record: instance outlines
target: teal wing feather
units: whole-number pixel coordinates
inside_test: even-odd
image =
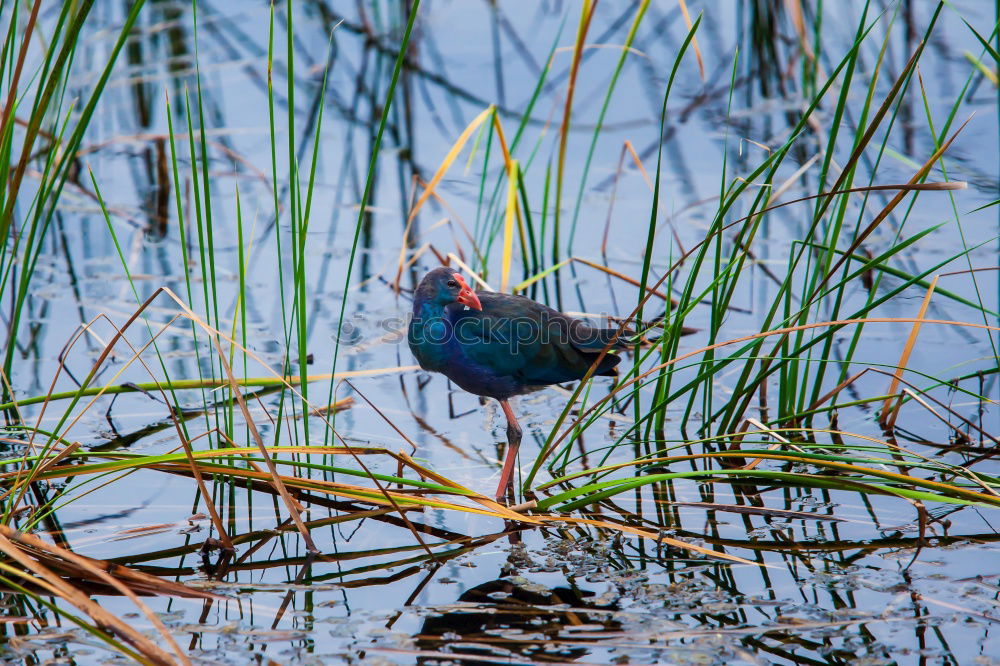
[[[559,312],[526,298],[480,291],[479,296],[483,306],[483,311],[465,310],[457,307],[451,311],[453,330],[463,354],[471,361],[499,375],[508,376],[526,385],[543,385],[571,381],[582,378],[615,332],[592,328]],[[609,353],[602,359],[596,374],[614,374],[613,369],[620,359]]]

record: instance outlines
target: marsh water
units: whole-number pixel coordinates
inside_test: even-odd
[[[497,287],[502,252],[486,202],[503,172],[496,145],[483,182],[485,138],[469,142],[412,225],[400,293],[393,290],[411,205],[470,121],[493,103],[509,140],[531,106],[517,150],[534,217],[552,216],[554,184],[543,206],[547,167],[554,170],[581,6],[574,2],[423,1],[383,135],[367,212],[356,226],[374,141],[407,13],[405,3],[302,0],[293,6],[294,41],[287,45],[287,5],[274,7],[275,193],[268,83],[268,4],[198,0],[196,33],[191,5],[148,1],[103,94],[79,155],[81,176],[67,186],[45,240],[17,344],[13,389],[18,397],[75,389],[115,331],[101,320],[65,350],[78,327],[103,314],[120,326],[155,289],[166,286],[186,301],[186,273],[194,286],[192,308],[231,332],[245,256],[246,345],[257,359],[246,372],[263,376],[262,364],[310,374],[331,373],[342,300],[346,305],[336,372],[357,372],[349,385],[320,380],[308,387],[316,405],[353,397],[333,423],[349,444],[403,451],[451,481],[491,494],[505,448],[501,410],[416,369],[403,337],[409,288],[450,252],[474,264],[473,238]],[[319,556],[310,555],[277,498],[222,479],[209,487],[238,550],[228,561],[202,547],[215,533],[195,484],[185,476],[142,470],[91,482],[39,529],[81,554],[124,564],[221,595],[208,601],[145,597],[196,663],[1000,664],[1000,513],[989,507],[929,503],[930,524],[904,499],[808,487],[770,491],[761,507],[745,505],[732,485],[680,481],[668,496],[626,492],[598,510],[627,521],[654,517],[663,534],[749,559],[754,565],[719,561],[666,545],[581,525],[513,528],[495,517],[430,508],[406,515],[436,552],[432,558],[397,513],[340,523],[333,519],[364,507],[337,499],[308,505]],[[703,239],[724,182],[747,174],[787,137],[805,103],[791,2],[687,2],[692,19],[703,16],[698,35],[703,76],[690,53],[681,66],[667,107],[653,271],[658,278],[677,254]],[[998,209],[984,206],[998,197],[998,92],[976,64],[984,50],[963,19],[988,37],[997,19],[992,3],[965,0],[943,10],[885,141],[858,161],[859,182],[906,183],[937,147],[928,117],[939,132],[960,96],[956,125],[972,117],[931,179],[966,181],[965,191],[921,193],[902,221],[901,207],[869,241],[873,251],[936,224],[944,226],[894,259],[913,272],[974,247],[942,270],[941,287],[997,311]],[[639,279],[652,202],[664,85],[688,28],[679,2],[652,2],[633,42],[597,139],[587,180],[576,203],[595,125],[636,9],[631,3],[599,2],[579,61],[565,163],[560,259],[573,254]],[[179,446],[169,410],[155,392],[101,397],[63,436],[87,449],[166,454]],[[933,3],[874,3],[859,73],[839,129],[853,137],[871,75],[878,71],[877,96],[887,93],[926,29]],[[774,298],[775,279],[810,224],[813,207],[791,205],[768,215],[723,330],[729,338],[755,333]],[[12,663],[103,663],[126,659],[52,613],[48,622],[8,622],[0,657]],[[207,341],[180,322],[164,331],[146,369],[121,344],[103,364],[98,383],[148,382],[167,371],[174,380],[217,374]],[[289,151],[298,158],[300,184],[309,180],[316,124],[320,129],[304,255],[309,365],[300,369],[297,337],[286,338],[291,279]],[[927,326],[908,365],[930,378],[996,368],[995,332]],[[534,296],[568,312],[627,315],[636,302],[635,285],[576,263]],[[185,98],[197,94],[198,78],[207,139],[216,313],[210,310],[193,224],[195,211]],[[123,3],[99,2],[91,12],[68,86],[85,90],[99,76],[124,17]],[[900,417],[903,444],[956,465],[996,449],[989,438],[954,452],[954,429],[926,410],[908,409]],[[527,472],[573,388],[555,387],[515,400],[525,432],[519,468]],[[322,421],[279,416],[280,393],[264,393],[250,407],[264,441],[331,443]],[[815,56],[825,76],[853,43],[864,2],[825,3]],[[911,327],[905,324],[866,327],[850,371],[897,362]],[[942,391],[938,396],[992,434],[999,432],[997,374],[985,372],[976,388],[985,403]],[[594,465],[634,413],[623,408],[582,437],[570,470]],[[785,201],[814,193],[820,143],[803,145],[782,173]],[[839,410],[836,428],[876,438],[883,436],[870,404]],[[183,392],[192,437],[209,430],[212,391]],[[99,603],[155,637],[151,623],[122,597],[98,594]],[[880,311],[884,317],[915,317],[926,291],[916,286]],[[957,303],[934,300],[929,317],[998,324]],[[682,405],[667,410],[666,435],[673,441],[697,439]],[[702,347],[711,309],[689,315],[681,352]],[[60,409],[24,407],[23,418],[42,429],[56,425]],[[157,326],[177,314],[177,304],[161,296],[145,314]],[[857,383],[859,395],[882,395],[891,378],[874,372]],[[88,173],[98,185],[137,293],[133,292]],[[850,205],[877,213],[895,192],[877,192]],[[725,402],[735,371],[714,378],[716,405]],[[167,114],[172,114],[180,182],[174,182]],[[833,101],[817,113],[819,136],[831,131]],[[42,32],[57,20],[56,7],[41,8]],[[177,224],[178,200],[189,224],[183,247]],[[599,379],[588,399],[606,394],[612,379]],[[833,162],[844,164],[852,144],[845,138]],[[20,614],[13,593],[5,593],[10,616]],[[139,346],[149,333],[136,326],[131,343]],[[395,466],[375,460],[373,470],[393,474]],[[863,300],[868,291],[860,283],[847,297]],[[288,81],[288,48],[294,53],[294,78]],[[347,279],[356,228],[359,248]],[[527,277],[515,261],[513,282]]]

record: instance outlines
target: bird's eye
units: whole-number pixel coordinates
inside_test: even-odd
[[[448,287],[453,288],[458,286],[456,281],[454,280],[450,280],[446,283]]]

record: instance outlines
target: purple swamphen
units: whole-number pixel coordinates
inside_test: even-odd
[[[414,292],[413,315],[407,332],[410,349],[423,369],[442,373],[461,388],[471,393],[498,400],[506,416],[508,448],[496,496],[500,501],[511,485],[513,468],[522,434],[521,429],[508,401],[510,397],[538,390],[548,385],[582,379],[606,347],[616,350],[626,349],[616,329],[595,328],[525,297],[485,291],[474,292],[459,274],[447,267],[430,270]],[[594,374],[614,376],[619,357],[607,353],[596,366]]]

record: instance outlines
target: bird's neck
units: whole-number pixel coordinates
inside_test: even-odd
[[[419,299],[414,302],[413,315],[408,328],[408,340],[410,348],[424,369],[440,371],[446,368],[451,354],[449,342],[451,326],[445,307],[438,303]]]
[[[426,321],[443,318],[445,315],[445,310],[444,306],[434,301],[418,298],[414,300],[413,309],[413,314],[414,318]]]

